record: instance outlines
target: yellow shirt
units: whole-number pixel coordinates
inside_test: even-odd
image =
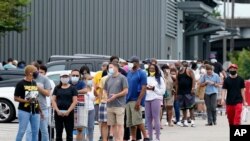
[[[101,102],[103,102],[107,100],[107,95],[104,95],[103,93],[103,89],[106,81],[108,77],[109,76],[104,76],[106,77],[101,78],[100,84],[99,85],[101,97]]]
[[[100,90],[99,86],[102,76],[103,71],[100,71],[96,72],[96,73],[93,79],[94,84],[96,88],[96,92],[98,96],[100,94]],[[100,103],[100,99],[97,95],[95,102],[95,104],[99,104]]]

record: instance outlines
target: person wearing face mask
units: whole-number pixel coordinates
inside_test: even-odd
[[[142,117],[142,112],[140,109],[140,105],[144,106],[145,97],[145,93],[147,88],[147,78],[146,73],[142,70],[140,68],[140,60],[138,57],[134,56],[128,60],[128,65],[130,69],[130,70],[127,75],[128,85],[129,85],[128,89],[128,93],[126,96],[126,122],[126,127],[130,127],[131,131],[132,141],[137,139],[136,138],[136,130],[138,127],[141,131],[143,135],[144,139],[144,141],[148,141],[149,139],[147,134],[145,128]]]
[[[180,111],[179,102],[177,98],[176,87],[177,83],[176,85],[177,73],[177,68],[176,70],[175,66],[172,66],[170,69],[170,74],[173,81],[173,88],[171,92],[174,97],[174,101],[173,106],[175,114],[175,119],[174,123],[179,126],[182,126],[182,123],[180,121]]]
[[[40,120],[40,125],[41,139],[38,140],[41,141],[47,141],[49,140],[48,125],[48,120],[49,116],[48,109],[47,101],[47,97],[50,97],[52,88],[49,79],[45,76],[39,73],[39,71],[40,65],[37,63],[33,63],[34,67],[36,67],[38,71],[37,71],[33,73],[33,77],[37,84],[39,94],[38,96],[38,100],[40,107],[43,112],[44,116],[43,119]],[[32,131],[30,125],[28,125],[26,132],[26,141],[32,141]]]
[[[217,112],[216,114],[217,101],[218,87],[219,87],[221,82],[220,81],[219,75],[213,72],[213,67],[210,65],[206,65],[206,68],[207,74],[203,76],[200,80],[200,84],[202,87],[205,86],[205,95],[204,100],[205,98],[205,104],[207,108],[207,122],[206,126],[209,126],[216,125],[217,117],[216,119]]]
[[[120,66],[119,62],[119,57],[115,56],[111,56],[110,61],[110,63],[114,63],[119,64],[119,66]],[[127,72],[123,69],[120,67],[119,67],[119,73],[120,73],[125,76],[127,76]]]
[[[37,99],[38,91],[37,83],[34,80],[34,75],[37,71],[37,69],[32,65],[27,65],[25,68],[24,73],[25,71],[25,78],[18,82],[15,88],[14,97],[14,101],[19,102],[18,111],[18,117],[19,123],[18,132],[16,137],[16,141],[22,141],[22,139],[24,135],[29,123],[31,124],[31,129],[32,133],[31,138],[32,141],[36,141],[38,140],[38,136],[40,120],[40,115],[41,113],[41,118],[43,118],[43,114],[41,109],[40,108],[39,103]]]
[[[173,78],[172,78],[170,73],[170,69],[168,65],[164,65],[163,64],[162,69],[164,73],[165,81],[166,90],[163,96],[163,101],[164,99],[163,104],[165,110],[166,108],[167,115],[166,113],[167,119],[166,117],[167,121],[166,125],[170,126],[171,127],[173,126],[172,122],[173,112],[172,114],[173,109],[174,99],[174,93],[172,93],[172,91],[174,88],[174,83]],[[163,112],[161,115],[161,118],[162,120],[162,116]]]
[[[55,85],[54,81],[48,78],[50,82],[52,88],[50,92],[50,96],[48,97],[46,97],[47,104],[48,108],[51,108],[52,105],[51,104],[51,100],[53,91],[55,87]],[[40,65],[39,68],[39,74],[44,75],[42,76],[46,76],[47,72],[47,67],[44,65]],[[54,137],[54,126],[53,128],[50,124],[48,127],[49,139],[52,139],[53,141]],[[39,132],[39,141],[41,140],[41,132]],[[49,117],[51,112],[52,114],[52,111],[49,113]],[[51,109],[48,111],[53,110]]]
[[[77,90],[78,95],[77,98],[78,103],[83,103],[84,101],[84,94],[86,94],[87,93],[86,84],[81,80],[80,75],[80,71],[76,69],[75,69],[71,71],[70,78],[70,84],[76,88]],[[76,139],[78,140],[82,140],[83,136],[83,132],[82,134],[83,129],[81,128],[77,128],[77,134]]]
[[[156,131],[156,140],[154,141],[160,141],[160,116],[161,102],[163,98],[163,96],[166,90],[166,86],[164,81],[157,66],[154,64],[150,64],[152,65],[149,65],[147,81],[147,88],[145,102],[145,109],[148,122],[147,121],[148,132],[150,140],[154,140],[153,137],[153,124]],[[154,121],[154,125],[153,123]]]
[[[191,122],[191,127],[195,127],[194,120],[194,115],[195,97],[195,77],[193,71],[189,68],[187,67],[187,63],[188,62],[184,61],[180,63],[182,64],[178,64],[179,70],[176,81],[177,85],[176,84],[177,90],[177,98],[179,102],[180,109],[182,110],[183,114],[183,121],[184,119],[183,127],[188,127],[187,114],[188,110],[190,112]]]
[[[110,63],[109,65],[109,69],[108,71],[110,75],[106,80],[103,91],[104,95],[106,95],[108,96],[107,103],[107,111],[108,119],[107,121],[108,125],[112,127],[114,135],[115,140],[118,141],[123,141],[123,136],[124,132],[123,130],[125,110],[126,100],[126,95],[128,91],[128,83],[126,77],[120,73],[119,72],[119,65],[116,63]]]
[[[203,76],[207,74],[206,69],[204,65],[203,64],[200,68],[200,77],[198,82],[197,83],[197,89],[196,93],[197,99],[201,102],[198,102],[196,106],[197,108],[197,112],[204,117],[206,116],[205,111],[206,113],[206,108],[204,102],[203,103],[204,99],[204,98],[206,86],[201,86],[200,80],[202,80],[200,79],[204,77]]]
[[[64,140],[62,138],[63,129],[65,128],[67,141],[73,141],[74,118],[74,109],[77,104],[77,97],[78,93],[75,87],[69,84],[70,78],[68,73],[66,72],[62,72],[60,75],[60,84],[56,86],[53,93],[52,102],[53,108],[55,111],[55,115],[54,120],[55,118],[56,137],[56,141],[60,141]]]
[[[241,123],[241,115],[243,106],[247,106],[248,105],[246,101],[244,89],[245,89],[245,86],[244,79],[237,74],[238,66],[235,64],[231,64],[228,69],[230,74],[229,77],[226,78],[223,83],[222,92],[222,97],[221,102],[223,105],[226,104],[226,111],[229,125],[240,125]],[[225,104],[225,100],[226,98],[226,102]]]

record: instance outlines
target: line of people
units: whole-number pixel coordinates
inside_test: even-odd
[[[99,140],[106,141],[110,140],[123,141],[130,140],[134,141],[142,139],[146,141],[154,140],[159,141],[161,132],[163,115],[164,109],[167,113],[167,125],[172,128],[174,124],[184,127],[195,127],[195,119],[194,110],[196,110],[207,113],[207,126],[217,125],[216,114],[216,107],[220,104],[224,104],[226,98],[227,112],[229,124],[240,124],[238,114],[242,109],[242,104],[247,105],[244,94],[244,80],[236,74],[238,67],[234,64],[229,67],[229,73],[228,77],[221,67],[218,75],[215,71],[217,67],[210,62],[197,61],[189,63],[185,61],[171,64],[158,65],[156,59],[151,59],[145,62],[143,70],[139,57],[134,56],[129,59],[127,63],[120,64],[118,56],[112,56],[109,62],[103,62],[101,70],[97,72],[92,77],[88,66],[82,66],[80,70],[74,69],[70,73],[64,72],[60,74],[60,84],[53,89],[51,81],[41,73],[46,73],[46,67],[37,64],[27,65],[25,68],[25,78],[16,85],[15,94],[15,100],[19,102],[18,114],[19,120],[19,128],[16,140],[21,141],[26,131],[26,140],[38,140],[38,133],[40,128],[42,141],[49,141],[48,120],[49,115],[48,108],[51,102],[55,114],[56,141],[62,141],[62,136],[63,130],[65,127],[68,141],[73,140],[74,120],[74,109],[79,103],[84,102],[87,109],[86,117],[88,121],[87,128],[78,127],[77,132],[76,139],[94,141],[94,125],[96,120],[99,124],[99,128],[101,135]],[[201,105],[196,103],[197,99],[205,100],[205,104]],[[222,88],[222,92],[221,101],[217,98],[220,92]],[[46,98],[51,95],[51,101],[47,103]],[[145,117],[143,121],[143,116],[142,107],[144,107]],[[180,116],[180,109],[182,112],[182,119]],[[233,85],[238,87],[231,87]]]

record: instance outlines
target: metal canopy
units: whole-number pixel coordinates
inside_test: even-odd
[[[185,2],[179,2],[178,4],[178,8],[183,10],[186,13],[193,14],[202,15],[204,13],[210,13],[210,15],[213,11],[213,9],[202,2],[198,1],[187,1]]]
[[[250,3],[250,0],[235,0],[236,3]],[[223,2],[228,0],[222,0]],[[231,2],[231,0],[228,1]]]
[[[225,24],[212,16],[211,15],[214,9],[200,1],[184,1],[186,2],[182,2],[178,3],[178,8],[182,9],[185,13],[185,32],[185,36],[192,36],[206,34],[212,34],[216,32],[217,31],[225,30]]]

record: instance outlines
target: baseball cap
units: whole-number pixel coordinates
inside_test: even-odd
[[[139,57],[135,56],[133,56],[127,61],[130,62],[140,62],[140,61]]]
[[[143,64],[147,64],[151,63],[151,59],[149,58],[147,58],[141,62],[145,63]]]
[[[69,76],[69,73],[67,72],[61,72],[60,74],[60,78],[62,76]]]
[[[103,61],[102,66],[108,66],[110,64],[108,62],[104,62]]]
[[[227,68],[229,69],[233,68],[238,69],[238,66],[236,64],[232,64]]]

